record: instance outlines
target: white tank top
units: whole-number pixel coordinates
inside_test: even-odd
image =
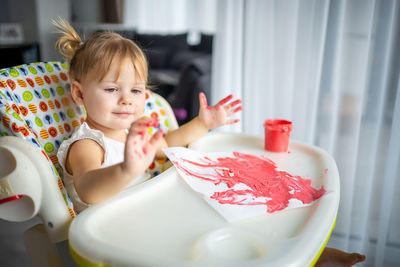
[[[79,197],[75,189],[72,175],[68,173],[65,167],[67,155],[71,144],[79,140],[86,139],[91,139],[98,143],[104,150],[104,161],[100,168],[102,168],[117,164],[124,160],[124,150],[125,144],[107,137],[99,130],[91,129],[85,121],[72,135],[68,140],[63,141],[58,150],[57,156],[63,171],[62,177],[63,177],[64,184],[77,212],[79,213],[90,205],[82,201]],[[151,178],[151,174],[147,171],[133,180],[127,187],[139,184]]]

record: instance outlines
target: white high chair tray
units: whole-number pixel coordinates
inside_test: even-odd
[[[229,223],[212,208],[180,178],[174,167],[151,180],[135,187],[129,188],[112,199],[83,211],[71,224],[69,235],[70,248],[76,261],[83,265],[87,263],[96,265],[125,266],[285,266],[307,266],[313,264],[324,247],[334,226],[339,200],[340,188],[337,167],[331,156],[321,149],[291,141],[288,153],[275,153],[264,151],[264,138],[235,134],[212,133],[205,136],[190,146],[191,149],[202,151],[237,151],[262,153],[276,163],[278,167],[294,175],[299,175],[312,180],[312,186],[319,188],[322,184],[328,192],[311,206],[273,213],[233,223]]]

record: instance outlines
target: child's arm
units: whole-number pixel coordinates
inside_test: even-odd
[[[125,157],[124,162],[111,166],[105,168],[101,168],[104,152],[100,145],[94,141],[88,139],[84,139],[76,142],[71,146],[67,160],[67,167],[73,175],[75,188],[82,201],[91,204],[99,203],[114,196],[121,191],[137,176],[143,173],[151,163],[162,136],[162,132],[158,131],[149,140],[147,137],[147,128],[139,127],[132,125],[128,134],[125,146]]]
[[[169,147],[174,146],[186,146],[199,138],[210,130],[227,124],[237,123],[240,119],[230,119],[230,117],[241,110],[242,111],[241,100],[237,100],[227,103],[232,100],[233,96],[231,95],[221,100],[215,105],[211,107],[207,105],[207,100],[205,94],[200,92],[199,96],[200,106],[199,115],[191,121],[183,125],[179,128],[169,133],[164,137]]]

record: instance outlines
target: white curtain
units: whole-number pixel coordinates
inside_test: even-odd
[[[141,32],[147,32],[168,33],[192,31],[197,32],[213,33],[215,31],[216,23],[216,14],[217,0],[165,0],[161,1],[157,0],[124,0],[124,25],[127,26],[134,27]]]
[[[255,135],[263,135],[263,121],[267,118],[281,118],[293,121],[292,139],[319,146],[328,151],[335,159],[339,168],[341,185],[341,200],[335,229],[327,246],[367,254],[367,260],[362,266],[400,266],[400,171],[399,167],[400,137],[400,0],[299,0],[295,1],[281,0],[223,0],[218,2],[217,19],[217,30],[214,44],[212,93],[213,103],[232,92],[244,102],[241,125],[227,126],[220,130],[239,131]]]

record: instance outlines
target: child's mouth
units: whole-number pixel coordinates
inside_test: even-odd
[[[133,115],[133,113],[131,112],[114,112],[112,113],[119,117],[128,117]]]

